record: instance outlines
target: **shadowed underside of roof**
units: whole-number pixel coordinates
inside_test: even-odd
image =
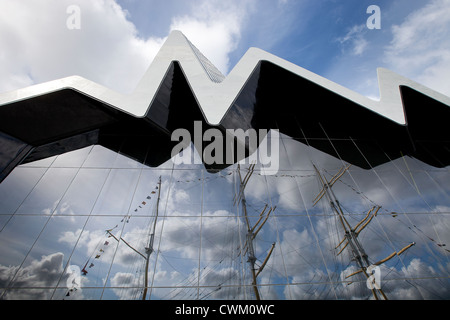
[[[448,128],[450,99],[420,85],[385,70],[380,71],[380,101],[373,101],[278,58],[257,49],[250,50],[226,78],[180,33],[176,32],[171,34],[134,93],[129,96],[122,96],[87,80],[77,77],[67,78],[0,95],[0,182],[18,165],[96,144],[104,146],[150,166],[157,166],[170,158],[172,148],[177,142],[171,141],[171,132],[182,127],[194,134],[194,121],[202,121],[202,131],[216,127],[223,132],[227,129],[276,129],[294,139],[362,168],[374,167],[406,154],[438,168],[450,165],[450,137]],[[223,165],[205,165],[210,170],[222,169]]]

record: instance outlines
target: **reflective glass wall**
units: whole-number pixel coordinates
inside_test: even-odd
[[[388,299],[450,299],[450,168],[435,168],[409,157],[399,157],[375,168],[363,169],[310,147],[308,141],[298,142],[285,135],[279,135],[279,167],[270,173],[258,163],[242,162],[215,173],[207,172],[202,164],[175,164],[171,160],[156,168],[147,167],[102,147],[94,146],[17,167],[0,185],[0,294],[2,299],[237,299],[366,299],[383,298],[375,285],[379,285]],[[364,157],[358,141],[331,138],[326,141],[339,154],[342,147]],[[376,272],[362,272],[352,248],[355,243],[360,246],[358,253],[365,253],[370,264],[377,267]],[[346,231],[354,232],[350,242]]]

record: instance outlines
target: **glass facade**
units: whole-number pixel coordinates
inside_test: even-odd
[[[92,146],[16,167],[0,185],[0,292],[1,299],[143,299],[254,299],[259,295],[261,299],[374,299],[367,277],[363,272],[350,275],[360,269],[352,254],[351,243],[345,247],[345,231],[340,217],[330,203],[321,180],[326,179],[347,223],[358,233],[355,237],[372,264],[386,260],[378,265],[378,282],[388,299],[450,299],[450,173],[448,167],[436,168],[409,156],[402,156],[372,168],[358,140],[331,137],[298,141],[280,133],[279,138],[279,169],[268,176],[262,166],[244,161],[214,173],[207,171],[202,164],[175,164],[170,160],[157,167],[146,166],[98,145]],[[367,168],[351,165],[339,157],[342,153],[355,155],[367,161]],[[324,145],[334,150],[334,157],[311,146]]]

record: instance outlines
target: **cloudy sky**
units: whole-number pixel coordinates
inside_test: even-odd
[[[450,96],[450,0],[398,0],[394,1],[336,0],[241,0],[237,1],[191,0],[0,0],[0,93],[72,75],[78,75],[122,92],[132,92],[171,30],[181,30],[226,76],[250,47],[260,48],[370,97],[378,97],[376,68],[385,67]],[[195,287],[205,284],[217,286],[216,297],[227,296],[233,288],[220,288],[221,284],[239,277],[240,264],[235,251],[242,243],[237,237],[243,229],[243,221],[235,218],[236,209],[232,206],[234,180],[225,174],[211,177],[199,168],[169,176],[166,166],[161,171],[141,170],[141,166],[99,147],[95,146],[57,157],[16,169],[9,179],[0,185],[1,223],[0,287],[9,284],[9,275],[17,273],[16,288],[32,282],[37,287],[54,286],[58,283],[63,297],[68,276],[64,271],[69,257],[72,264],[83,267],[87,256],[101,248],[104,253],[81,286],[102,289],[83,290],[85,297],[100,298],[106,273],[113,290],[104,296],[131,298],[125,290],[114,292],[114,287],[143,286],[128,268],[141,259],[122,243],[118,247],[113,241],[105,248],[105,226],[122,225],[119,234],[142,251],[150,215],[136,216],[128,224],[120,219],[148,195],[148,187],[154,188],[158,176],[163,172],[163,199],[168,218],[158,220],[156,238],[159,255],[153,255],[151,275],[155,286],[178,284]],[[380,259],[412,242],[417,242],[404,260],[396,259],[383,270],[383,279],[392,280],[388,291],[395,298],[424,298],[449,297],[448,278],[448,254],[441,245],[450,243],[447,216],[434,215],[430,219],[425,213],[449,213],[448,170],[432,170],[411,159],[399,159],[376,172],[363,172],[356,168],[343,178],[344,183],[336,185],[343,201],[352,203],[352,222],[356,224],[374,203],[384,205],[383,211],[361,239],[373,258]],[[303,145],[285,138],[281,147],[289,154],[283,157],[282,167],[296,171],[297,176],[262,177],[255,174],[245,190],[255,223],[262,208],[269,201],[278,207],[257,238],[256,251],[260,264],[273,242],[277,243],[273,256],[260,278],[260,282],[283,284],[273,289],[265,286],[263,294],[270,298],[317,298],[317,292],[330,292],[337,297],[345,287],[329,286],[356,269],[344,257],[336,258],[333,249],[342,238],[325,207],[312,207],[311,201],[320,189],[308,159],[299,156],[310,152],[332,175],[343,163],[317,151],[307,151]],[[381,29],[369,29],[367,8],[375,3],[381,9]],[[405,276],[411,278],[436,277],[418,288],[394,280]],[[159,288],[152,293],[159,298],[180,298],[181,292]],[[344,297],[368,297],[363,281],[362,292],[351,292]],[[79,8],[78,28],[73,29],[73,8]],[[41,296],[42,291],[22,291],[28,297]],[[412,216],[393,216],[390,212],[415,212]],[[200,291],[193,292],[183,292],[199,297]],[[358,192],[358,201],[351,201],[355,195],[355,188]],[[53,290],[48,290],[47,297],[53,296]]]
[[[252,297],[251,286],[244,291],[241,284],[250,283],[245,252],[246,226],[240,209],[233,205],[236,189],[236,166],[215,174],[207,174],[201,165],[186,166],[171,170],[171,161],[158,168],[147,168],[100,146],[94,146],[18,167],[0,186],[0,288],[8,286],[13,275],[12,290],[6,294],[7,298],[139,299],[143,282],[143,259],[122,241],[120,245],[105,233],[106,228],[144,254],[153,221],[158,177],[162,177],[160,213],[155,229],[154,252],[151,256],[149,274],[151,299],[241,299]],[[250,225],[257,225],[261,212],[265,205],[276,207],[253,242],[259,267],[274,242],[276,246],[272,256],[258,279],[264,299],[371,299],[364,278],[352,278],[353,284],[348,286],[346,276],[358,270],[347,249],[338,255],[338,245],[343,236],[338,220],[325,200],[313,206],[313,200],[321,188],[309,159],[315,162],[329,180],[342,167],[340,160],[282,135],[280,172],[273,176],[262,176],[257,167],[245,189],[245,194]],[[358,238],[368,254],[371,262],[375,262],[414,242],[414,246],[382,266],[382,281],[386,294],[393,299],[449,299],[448,273],[450,269],[448,249],[450,242],[448,169],[431,168],[415,159],[401,158],[370,171],[352,167],[333,187],[350,222],[354,227],[375,204],[383,207]],[[70,266],[87,269],[87,276],[72,277],[67,271]],[[77,280],[80,288],[67,297],[73,279]]]
[[[250,47],[258,47],[370,97],[379,97],[376,68],[385,67],[450,96],[449,76],[450,72],[450,0],[400,0],[396,1],[378,0],[315,1],[311,0],[194,0],[190,1],[170,0],[94,0],[0,0],[0,93],[67,76],[78,75],[122,92],[133,90],[171,30],[180,30],[226,75]],[[381,29],[368,29],[366,22],[371,16],[366,9],[371,5],[378,5],[381,12]],[[79,7],[79,29],[68,28],[67,24],[73,23],[74,13],[71,6]]]

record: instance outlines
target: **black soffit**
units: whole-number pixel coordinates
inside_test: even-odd
[[[294,139],[359,167],[369,169],[405,155],[411,156],[435,167],[444,167],[450,165],[450,137],[448,128],[450,99],[423,86],[383,69],[379,71],[381,100],[373,101],[338,85],[258,49],[250,49],[227,77],[221,78],[217,70],[180,32],[172,32],[134,94],[130,96],[122,96],[80,77],[71,77],[0,95],[0,182],[18,165],[96,144],[101,145],[150,166],[157,166],[170,159],[172,149],[176,142],[171,142],[171,133],[178,128],[187,128],[193,136],[194,121],[201,121],[203,132],[209,128],[228,129],[276,129]],[[211,171],[222,169],[224,165],[205,165]],[[210,100],[205,100],[208,95],[208,81],[211,85]]]

